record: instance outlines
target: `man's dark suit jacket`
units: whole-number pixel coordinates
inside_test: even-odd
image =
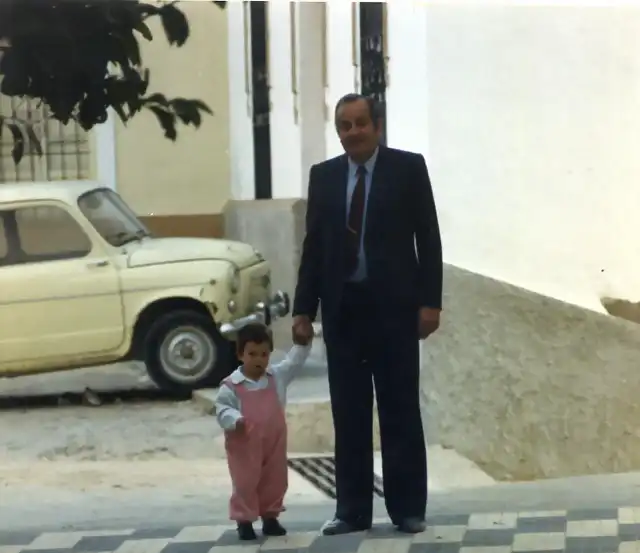
[[[397,309],[403,312],[416,311],[421,307],[441,308],[443,271],[441,240],[433,194],[425,161],[422,155],[380,146],[368,198],[364,245],[367,267],[368,283],[375,297],[386,305],[390,313]],[[348,167],[348,159],[345,154],[313,166],[310,171],[305,235],[293,308],[293,315],[307,315],[315,319],[320,301],[323,321],[327,321],[338,312],[344,284],[348,277],[344,268],[347,264],[345,259]]]

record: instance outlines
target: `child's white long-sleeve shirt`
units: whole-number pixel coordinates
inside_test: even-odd
[[[282,362],[269,366],[266,371],[274,379],[278,396],[283,407],[286,405],[286,398],[287,388],[305,363],[311,350],[311,345],[305,346],[294,345]],[[237,421],[242,417],[241,408],[241,401],[232,387],[222,383],[218,392],[215,403],[216,417],[223,430],[229,431],[234,429]],[[269,376],[265,375],[256,381],[247,378],[239,367],[229,377],[233,384],[243,383],[248,390],[260,390],[267,387]]]

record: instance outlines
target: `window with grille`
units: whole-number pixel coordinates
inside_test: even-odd
[[[19,164],[15,164],[12,157],[13,137],[6,125],[0,138],[0,183],[46,181],[87,180],[91,178],[91,146],[89,133],[83,130],[74,120],[65,125],[53,119],[45,106],[35,100],[14,98],[0,95],[0,114],[7,116],[15,113],[16,117],[28,122],[32,127],[41,144],[42,152],[41,156],[29,148],[29,143],[25,142],[25,155]]]

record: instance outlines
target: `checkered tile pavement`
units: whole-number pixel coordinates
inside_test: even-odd
[[[255,543],[239,543],[232,526],[207,526],[137,530],[131,529],[87,532],[47,533],[36,535],[0,533],[0,553],[256,553],[264,550],[273,553],[466,553],[549,553],[554,552],[581,553],[640,553],[640,506],[615,509],[528,512],[482,513],[467,515],[439,515],[429,518],[427,532],[413,536],[400,535],[387,524],[379,521],[370,532],[334,537],[322,537],[316,525],[291,527],[290,535],[283,538],[268,538]]]

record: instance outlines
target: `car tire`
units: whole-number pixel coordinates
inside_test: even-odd
[[[149,376],[157,386],[164,390],[185,394],[200,388],[215,387],[237,367],[229,353],[229,342],[221,336],[213,321],[206,315],[191,310],[181,310],[168,313],[160,317],[151,325],[144,342],[144,360]]]

